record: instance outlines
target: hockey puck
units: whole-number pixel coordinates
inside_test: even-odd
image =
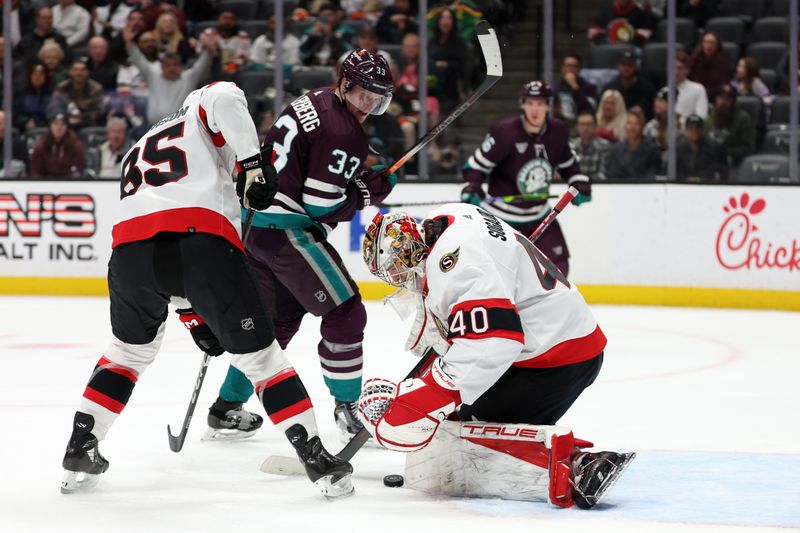
[[[402,487],[404,483],[404,479],[402,475],[391,474],[393,475],[387,475],[383,478],[383,482],[385,486],[390,487]]]

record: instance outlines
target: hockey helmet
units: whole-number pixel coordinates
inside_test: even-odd
[[[428,251],[421,228],[413,217],[401,212],[385,214],[378,213],[367,227],[362,248],[362,256],[371,273],[392,286],[404,288],[413,288],[414,282],[424,271],[424,261],[427,257]]]
[[[343,92],[348,101],[358,109],[367,114],[379,115],[384,113],[390,104],[394,87],[390,68],[385,58],[377,53],[372,53],[365,49],[354,49],[345,59],[341,67],[341,76],[344,80]],[[360,91],[356,87],[366,89]]]
[[[538,80],[534,80],[523,85],[520,95],[520,103],[525,98],[550,98],[552,95],[552,91],[550,87],[546,82]]]

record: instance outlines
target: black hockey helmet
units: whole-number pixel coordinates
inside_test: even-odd
[[[550,98],[552,95],[552,91],[550,87],[546,82],[538,80],[534,80],[523,85],[519,98],[520,102],[525,98]]]
[[[342,63],[340,77],[344,79],[344,94],[350,102],[365,113],[377,115],[383,114],[391,101],[394,86],[391,71],[387,61],[382,55],[360,48],[352,51]],[[361,98],[351,98],[351,94],[356,85],[361,87],[376,97],[362,94]]]

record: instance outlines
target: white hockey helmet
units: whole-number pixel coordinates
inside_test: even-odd
[[[380,279],[393,286],[401,288],[413,288],[415,280],[424,274],[424,261],[427,257],[428,249],[425,242],[422,228],[413,217],[401,212],[384,215],[379,212],[367,227],[362,248],[362,256],[371,273]]]

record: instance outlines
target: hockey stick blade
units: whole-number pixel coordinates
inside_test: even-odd
[[[298,457],[294,457],[273,455],[266,458],[261,465],[260,470],[262,472],[275,475],[296,476],[305,475],[305,470]]]

